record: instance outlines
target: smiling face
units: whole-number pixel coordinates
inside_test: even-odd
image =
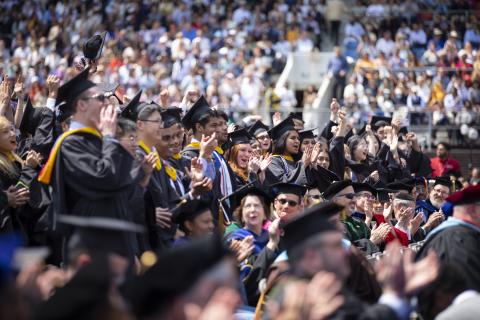
[[[263,152],[268,152],[270,148],[271,144],[271,140],[270,137],[266,131],[259,133],[256,137],[256,138],[258,141]]]
[[[330,158],[328,153],[325,149],[325,151],[321,151],[317,159],[317,164],[326,169],[329,169],[330,162]]]
[[[183,127],[178,123],[171,126],[172,132],[172,140],[170,146],[171,150],[169,151],[173,154],[177,154],[181,152],[182,148],[183,139],[184,133]]]
[[[189,236],[194,237],[201,237],[213,233],[214,229],[214,222],[212,212],[209,210],[207,210],[197,216],[193,220],[185,221],[185,226],[189,232]]]
[[[252,153],[252,147],[248,144],[240,144],[235,146],[237,153],[235,161],[240,168],[245,169],[248,167],[248,163]]]
[[[14,125],[9,122],[6,118],[2,117],[0,119],[0,151],[4,153],[13,151],[16,149],[17,145]]]
[[[304,152],[307,147],[312,146],[315,144],[315,140],[312,138],[306,138],[302,140],[301,145],[301,151]]]
[[[298,195],[294,194],[280,194],[275,198],[274,205],[275,213],[277,217],[286,222],[290,221],[298,215],[302,211],[301,199]]]
[[[77,121],[78,120],[85,125],[93,127],[97,126],[100,120],[100,113],[103,108],[106,107],[108,102],[103,93],[98,87],[92,87],[81,94],[77,99],[74,117]]]
[[[154,145],[158,143],[162,135],[162,131],[163,125],[161,115],[159,111],[153,111],[149,116],[145,118],[137,121],[137,125],[140,139],[152,142]]]
[[[354,160],[360,162],[365,160],[366,159],[368,150],[367,145],[364,139],[362,139],[358,144],[353,152]]]
[[[245,228],[252,231],[258,232],[261,228],[266,217],[266,212],[265,214],[264,208],[261,201],[259,197],[255,195],[246,195],[242,209],[242,217],[243,223]]]
[[[171,150],[172,150],[173,138],[173,133],[174,131],[172,127],[168,127],[170,128],[166,128],[160,129],[161,135],[156,145],[157,150],[161,158],[166,159],[172,156],[173,154]]]
[[[354,190],[352,186],[348,186],[348,187],[339,192],[331,199],[332,201],[333,202],[338,204],[344,206],[345,209],[344,209],[347,214],[350,215],[354,212],[355,208],[355,195]]]
[[[294,155],[298,154],[298,153],[300,149],[300,140],[299,135],[297,131],[290,131],[286,139],[285,144],[285,149],[287,154]]]
[[[430,201],[435,207],[440,208],[443,204],[450,193],[450,191],[449,187],[442,185],[437,185],[431,190],[430,194],[430,198],[429,196]]]

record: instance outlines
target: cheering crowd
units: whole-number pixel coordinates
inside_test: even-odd
[[[257,114],[265,85],[291,50],[308,51],[322,45],[318,28],[327,20],[332,23],[332,1],[325,6],[307,1],[290,12],[288,3],[262,2],[255,11],[247,2],[233,7],[219,0],[210,7],[198,2],[194,6],[136,2],[70,5],[65,2],[27,2],[22,8],[12,1],[1,4],[13,13],[1,20],[2,30],[17,31],[15,38],[0,41],[3,76],[0,92],[0,319],[441,319],[475,319],[480,298],[480,172],[475,168],[468,177],[445,141],[437,144],[435,157],[429,158],[402,118],[387,109],[356,119],[354,105],[360,79],[371,81],[379,74],[357,63],[350,83],[339,98],[331,100],[329,121],[319,128],[307,128],[300,112],[286,113],[285,99],[270,95],[282,112],[272,112],[272,124]],[[338,61],[331,64],[334,77],[349,74]],[[109,31],[88,37],[86,33],[103,22]],[[171,24],[155,21],[167,11]],[[211,39],[208,27],[209,18],[217,34]],[[249,116],[239,118],[233,109]],[[335,57],[342,60],[339,48]]]

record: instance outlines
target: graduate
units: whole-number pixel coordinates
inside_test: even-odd
[[[315,136],[313,132],[316,129],[305,129],[307,130],[303,130],[299,131],[300,141],[300,150],[301,152],[305,152],[307,146],[309,146],[313,147],[315,144]]]
[[[261,152],[264,154],[271,152],[272,141],[268,133],[269,127],[259,120],[258,119],[255,123],[248,128],[248,133],[252,136],[258,141]]]
[[[127,200],[123,192],[128,189],[132,182],[130,173],[134,159],[115,139],[117,115],[112,106],[105,107],[106,100],[104,95],[95,84],[88,79],[89,69],[87,68],[72,79],[59,88],[59,103],[65,103],[65,107],[73,114],[70,129],[59,137],[48,159],[39,176],[39,181],[52,187],[52,208],[49,218],[50,228],[56,231],[63,231],[57,224],[57,219],[59,214],[96,217],[97,216],[125,219],[129,216]]]
[[[180,229],[185,235],[175,240],[174,246],[179,246],[202,237],[213,233],[215,227],[214,222],[214,218],[208,202],[200,200],[188,200],[179,204],[175,209],[173,213],[173,222],[177,223]]]
[[[172,137],[170,145],[170,149],[171,155],[168,160],[171,165],[177,170],[181,171],[185,176],[187,173],[190,168],[190,162],[188,158],[183,157],[181,153],[183,145],[185,138],[185,134],[183,126],[181,121],[182,117],[182,109],[175,107],[170,107],[162,110],[161,114],[164,121],[164,128],[170,128]]]

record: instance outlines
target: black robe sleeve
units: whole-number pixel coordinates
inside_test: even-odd
[[[344,142],[344,137],[336,137],[331,140],[329,153],[330,157],[330,171],[334,172],[338,177],[343,178],[345,169],[345,165]]]
[[[249,306],[255,306],[259,298],[260,294],[259,287],[258,288],[259,281],[267,277],[267,272],[270,266],[275,260],[278,254],[278,251],[272,251],[266,247],[257,255],[253,256],[248,259],[250,264],[252,265],[252,269],[247,278],[243,281],[245,288]]]
[[[54,115],[53,111],[45,107],[42,111],[41,119],[33,137],[32,145],[32,149],[41,154],[45,160],[47,159],[56,139],[56,135],[54,131],[55,125]]]
[[[325,138],[328,141],[330,141],[331,138],[332,140],[333,134],[331,130],[333,129],[331,128],[338,125],[334,122],[330,120],[329,120],[325,127],[323,129],[320,134],[320,136]]]

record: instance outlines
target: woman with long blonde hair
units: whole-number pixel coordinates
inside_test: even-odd
[[[14,125],[4,116],[0,116],[0,184],[2,192],[0,196],[2,204],[0,210],[0,233],[22,231],[23,229],[16,211],[26,204],[29,199],[29,191],[27,185],[20,179],[23,165],[34,167],[39,166],[40,156],[35,151],[29,151],[24,162],[15,152],[17,144]]]

